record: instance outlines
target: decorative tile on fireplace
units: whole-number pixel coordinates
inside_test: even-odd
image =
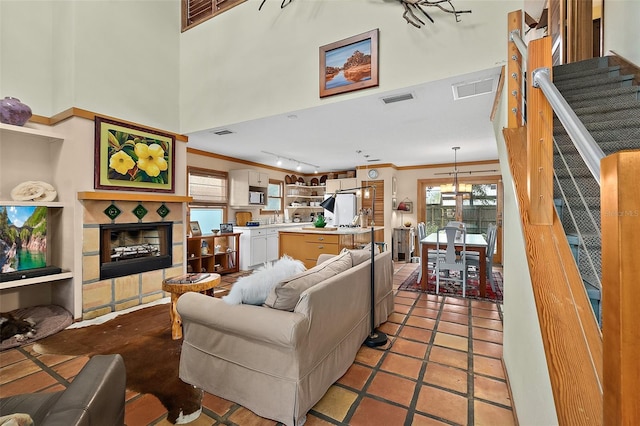
[[[163,203],[156,211],[160,217],[164,219],[170,212],[169,208]]]
[[[145,217],[148,212],[148,211],[142,204],[138,204],[134,210],[133,211],[133,212],[139,220],[141,220]]]
[[[104,210],[104,214],[108,216],[112,221],[114,220],[120,215],[122,211],[114,204],[112,204]]]

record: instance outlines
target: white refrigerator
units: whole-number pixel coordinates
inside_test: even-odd
[[[334,212],[332,213],[325,209],[323,214],[328,225],[337,227],[341,225],[351,225],[353,220],[357,213],[356,197],[355,194],[349,193],[337,194],[335,202]],[[325,195],[325,199],[333,195]]]

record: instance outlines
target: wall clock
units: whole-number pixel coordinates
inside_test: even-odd
[[[378,171],[375,169],[370,169],[368,172],[368,177],[371,179],[376,179],[379,175]]]

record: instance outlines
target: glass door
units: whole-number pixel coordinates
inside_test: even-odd
[[[502,207],[502,187],[500,177],[478,177],[472,180],[465,180],[465,183],[472,183],[472,190],[470,194],[449,195],[441,193],[440,188],[441,180],[419,180],[419,194],[424,194],[418,209],[418,220],[425,222],[427,235],[446,225],[449,221],[463,221],[467,227],[467,232],[486,235],[488,224],[493,223],[498,226],[498,237],[494,254],[495,263],[501,263]]]

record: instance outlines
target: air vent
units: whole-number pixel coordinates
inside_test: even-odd
[[[231,131],[226,129],[222,129],[222,130],[213,131],[213,133],[220,136],[225,135],[226,135],[230,134],[235,133]]]
[[[454,100],[456,100],[491,93],[493,89],[494,78],[486,79],[468,83],[462,83],[452,85]]]
[[[402,94],[388,97],[380,99],[385,103],[386,104],[387,104],[399,102],[413,99],[414,97],[412,93],[405,93],[407,94]]]

